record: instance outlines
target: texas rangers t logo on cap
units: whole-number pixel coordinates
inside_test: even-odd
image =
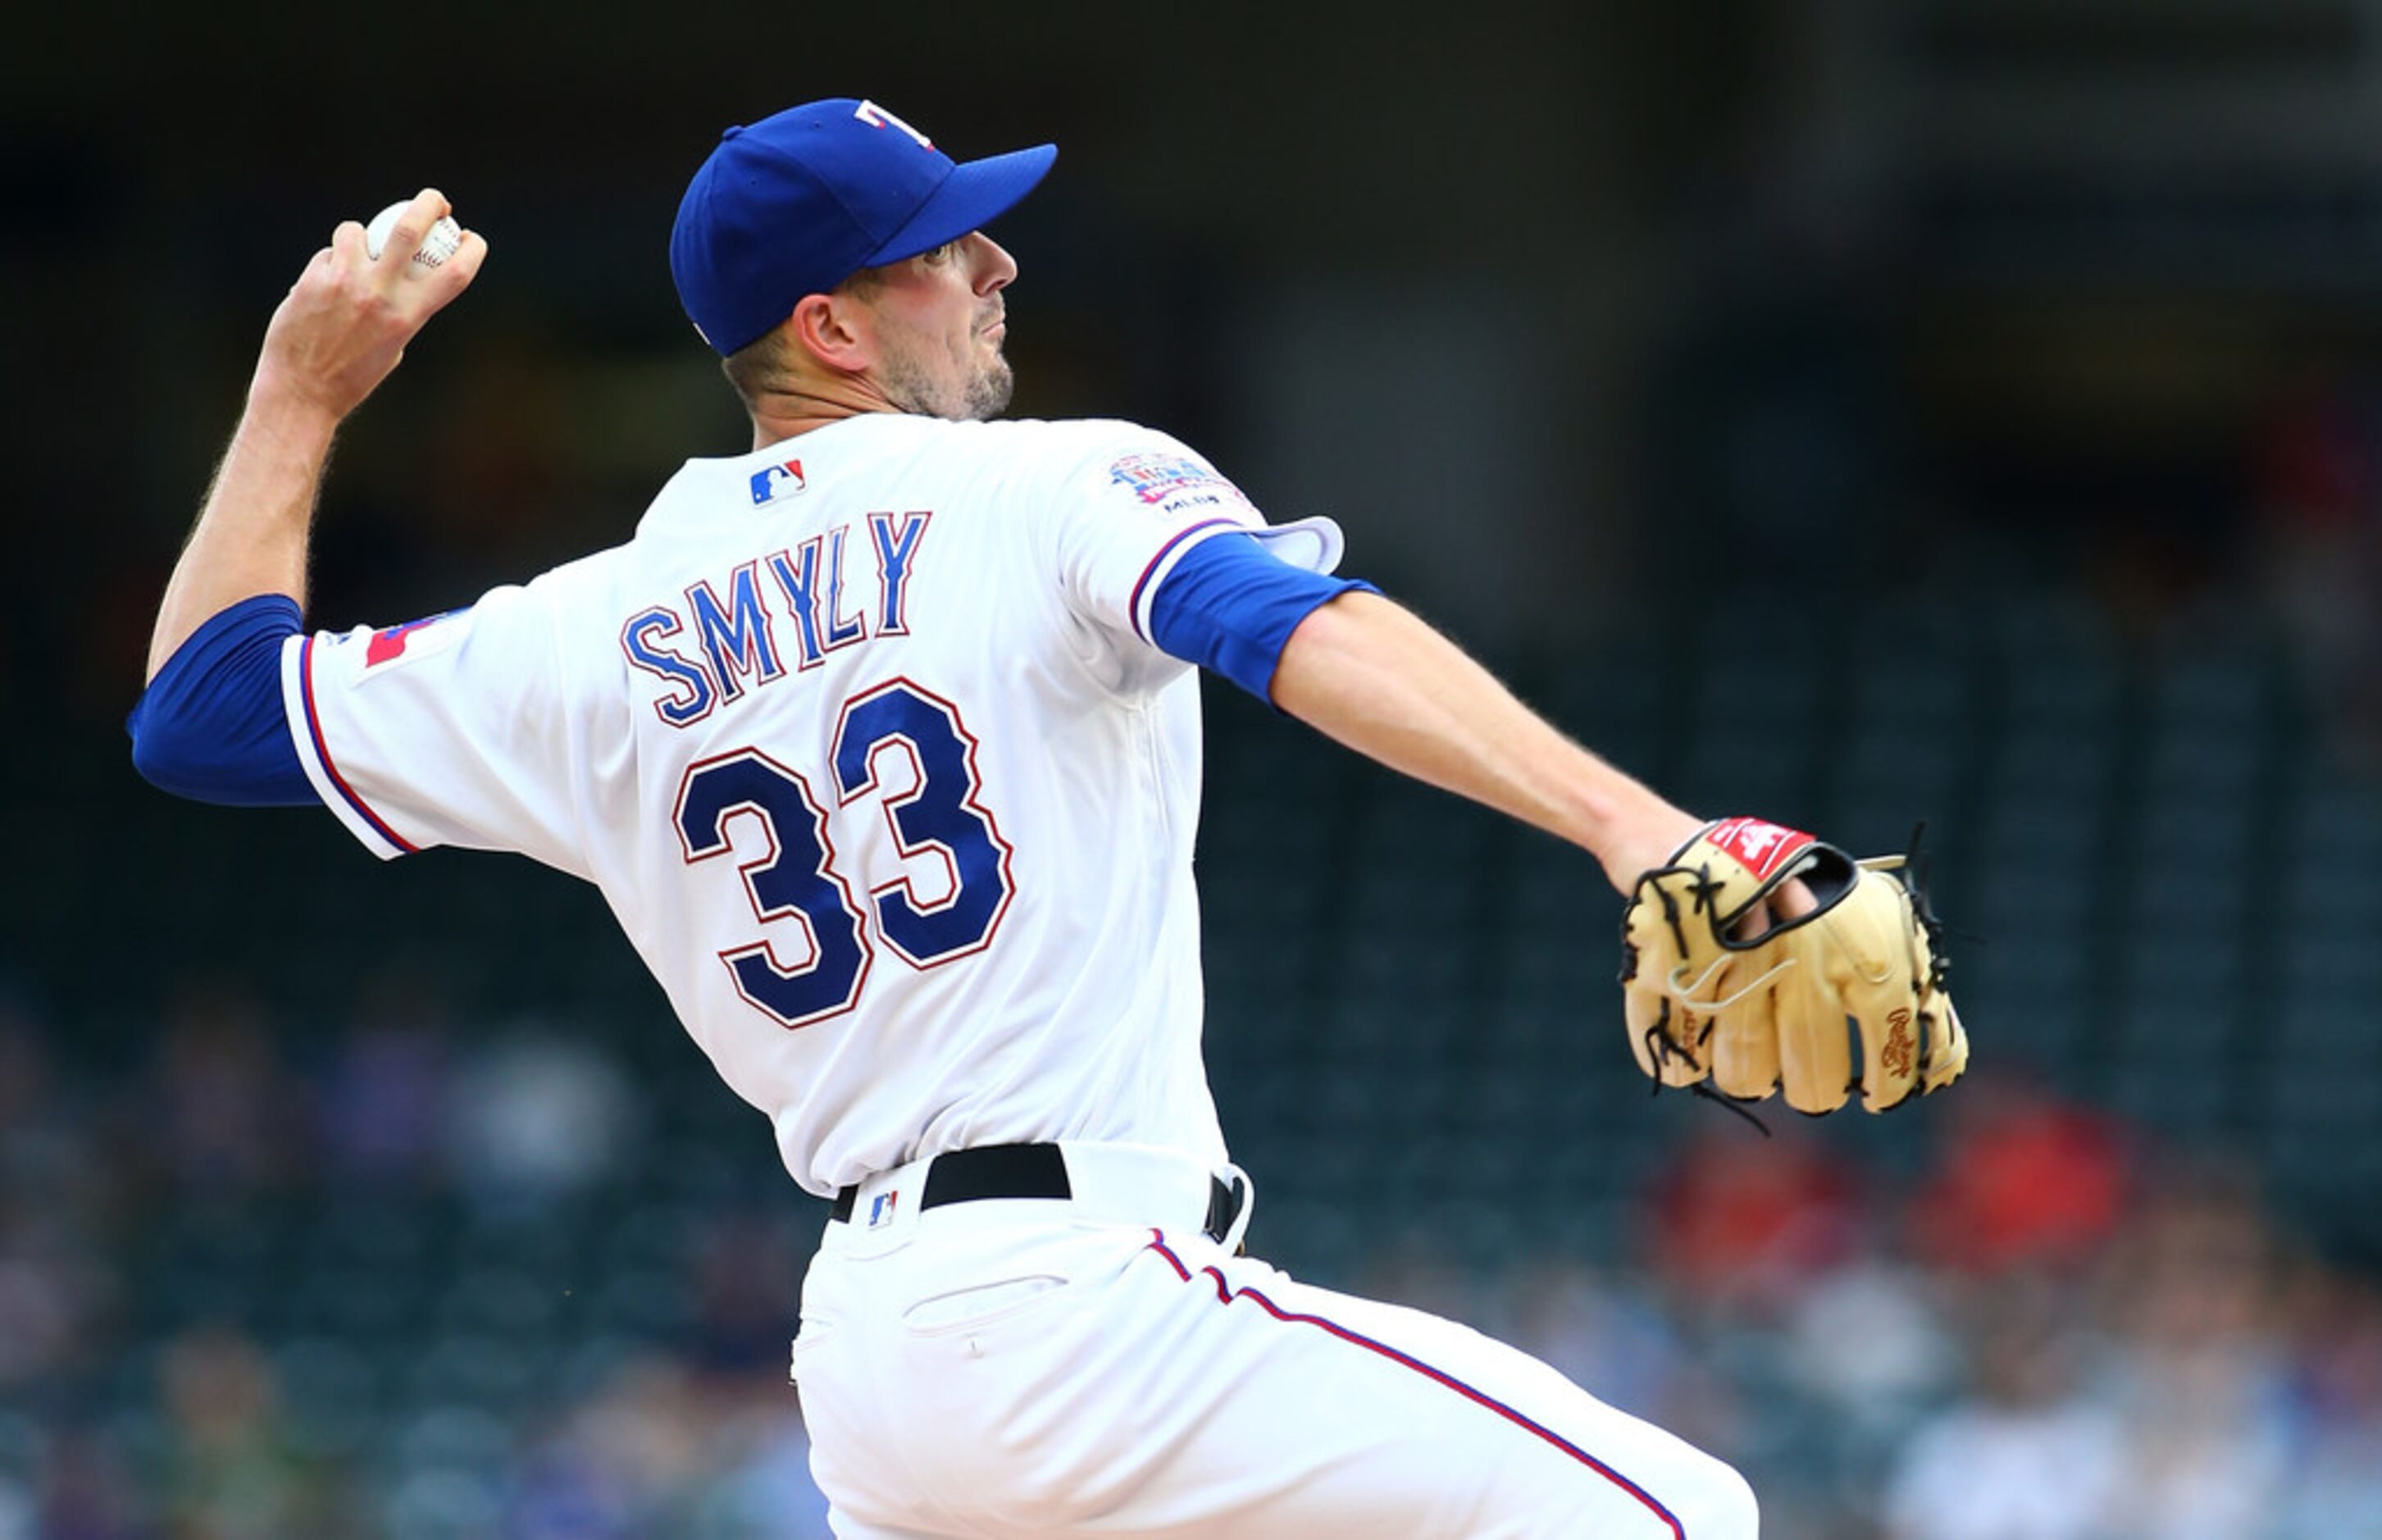
[[[910,136],[921,148],[930,150],[934,147],[930,139],[897,116],[866,100],[862,100],[856,106],[853,117],[875,127],[893,127]]]

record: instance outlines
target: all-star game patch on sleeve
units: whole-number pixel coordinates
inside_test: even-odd
[[[386,858],[438,844],[521,852],[566,871],[586,876],[573,814],[571,735],[552,618],[535,585],[497,588],[469,608],[395,625],[291,636],[282,647],[282,686],[301,764],[324,802],[368,848]]]
[[[1105,425],[1073,463],[1052,505],[1058,580],[1070,610],[1105,632],[1121,649],[1161,656],[1152,632],[1151,610],[1157,596],[1185,554],[1207,540],[1230,534],[1255,534],[1283,560],[1326,573],[1338,561],[1340,533],[1329,520],[1308,520],[1273,528],[1238,487],[1197,453],[1165,433],[1120,423]]]

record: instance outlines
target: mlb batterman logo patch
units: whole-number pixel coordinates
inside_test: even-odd
[[[807,489],[801,460],[795,459],[764,468],[750,476],[750,489],[754,506],[763,506],[781,497],[798,494]]]

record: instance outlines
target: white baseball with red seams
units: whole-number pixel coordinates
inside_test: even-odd
[[[768,1120],[787,1171],[816,1195],[857,1187],[852,1220],[831,1222],[805,1285],[796,1366],[818,1475],[841,1536],[1514,1534],[1743,1540],[1753,1534],[1753,1497],[1727,1466],[1602,1403],[1528,1355],[1440,1318],[1305,1287],[1201,1234],[1224,1145],[1200,1058],[1202,993],[1192,861],[1201,751],[1197,671],[1150,642],[1154,598],[1187,550],[1246,530],[1298,563],[1329,572],[1341,544],[1329,520],[1270,527],[1233,484],[1167,436],[1119,422],[956,422],[867,413],[736,458],[690,461],[660,492],[631,540],[425,622],[290,639],[282,681],[301,758],[322,798],[368,847],[386,857],[436,844],[517,850],[596,884],[718,1073]],[[923,1209],[926,1156],[1026,1140],[1062,1145],[1072,1199],[987,1199]]]
[[[426,269],[438,267],[460,247],[461,229],[451,216],[442,216],[433,224],[411,258],[413,265]],[[386,207],[371,220],[364,230],[367,258],[377,261],[392,231],[409,204],[404,200]]]

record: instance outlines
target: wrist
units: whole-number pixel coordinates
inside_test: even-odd
[[[1617,890],[1627,893],[1641,872],[1661,867],[1702,829],[1706,821],[1674,806],[1650,791],[1639,789],[1635,795],[1600,797],[1593,799],[1590,837],[1584,842]]]
[[[317,445],[326,450],[343,417],[340,412],[276,372],[261,366],[251,381],[243,425],[251,429],[260,429],[298,445]]]

